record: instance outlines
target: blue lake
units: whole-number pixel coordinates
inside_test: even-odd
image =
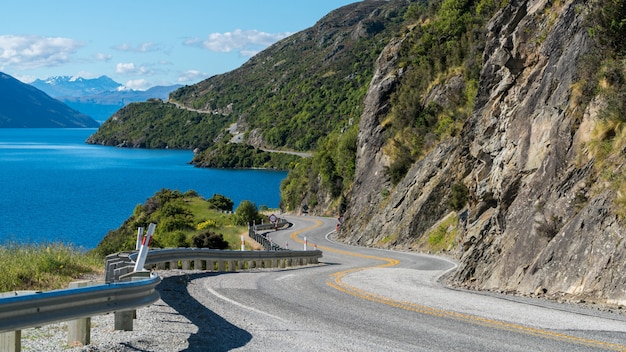
[[[194,157],[191,151],[164,150],[143,150],[89,145],[84,143],[88,136],[94,133],[96,129],[0,129],[0,244],[6,241],[29,242],[58,242],[69,243],[89,249],[95,247],[109,230],[117,229],[132,213],[136,205],[140,204],[163,188],[185,191],[194,190],[206,199],[217,193],[232,199],[236,208],[242,200],[250,200],[258,206],[278,207],[280,199],[279,189],[280,183],[286,176],[286,172],[261,170],[225,170],[196,168],[187,163]]]

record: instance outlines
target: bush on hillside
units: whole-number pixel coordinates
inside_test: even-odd
[[[233,210],[234,202],[230,199],[222,195],[218,194],[214,194],[207,202],[209,203],[209,208],[212,209],[223,211],[227,211],[229,212]]]
[[[225,240],[221,234],[218,234],[211,231],[203,231],[193,237],[192,241],[194,247],[199,248],[224,249],[229,249],[229,243]]]
[[[247,200],[243,200],[240,204],[235,211],[235,220],[236,224],[241,225],[251,225],[256,222],[257,223],[261,223],[262,217],[259,213],[258,209],[255,203]]]

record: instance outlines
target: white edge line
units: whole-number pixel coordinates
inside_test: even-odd
[[[281,321],[283,322],[287,322],[288,321],[282,318],[271,314],[243,304],[233,300],[220,294],[214,290],[210,288],[206,287],[207,291],[212,294],[218,298],[223,300],[229,303],[240,307],[254,312],[268,316]]]

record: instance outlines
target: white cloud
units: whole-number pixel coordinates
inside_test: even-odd
[[[107,62],[111,60],[112,59],[112,55],[103,53],[98,53],[95,55],[95,59],[98,61],[102,61]]]
[[[255,55],[261,51],[262,50],[241,50],[240,53],[242,56],[247,57],[251,57]]]
[[[72,79],[82,78],[89,79],[96,78],[100,76],[99,74],[96,74],[92,72],[86,71],[78,71],[73,77],[72,75]]]
[[[146,42],[136,45],[138,46],[133,46],[127,43],[124,43],[120,45],[114,47],[114,49],[121,51],[130,52],[141,52],[139,53],[151,52],[159,50],[156,44],[152,42]]]
[[[116,73],[121,74],[130,74],[134,73],[136,69],[134,63],[118,63],[116,66]]]
[[[84,44],[69,38],[57,37],[25,36],[4,35],[0,35],[0,68],[11,66],[21,69],[27,69],[56,66],[66,63],[70,60],[70,56],[75,53],[78,49],[84,46]]]
[[[135,75],[147,75],[152,74],[152,72],[148,67],[144,66],[138,66],[138,67],[133,63],[118,63],[116,66],[116,73],[118,74]]]
[[[192,82],[196,82],[205,78],[207,78],[207,74],[197,70],[188,70],[179,75],[177,81],[180,83]]]
[[[139,79],[135,80],[130,80],[125,83],[125,86],[131,89],[138,90],[146,90],[152,86],[147,80],[143,79]]]
[[[225,53],[234,51],[238,51],[243,55],[248,56],[252,56],[262,49],[292,34],[293,33],[271,33],[261,32],[257,30],[245,30],[237,29],[231,32],[219,33],[211,33],[206,40],[202,40],[195,38],[186,40],[183,44],[189,46],[196,46],[204,48],[214,52],[221,52]]]

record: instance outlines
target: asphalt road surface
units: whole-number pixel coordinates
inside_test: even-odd
[[[200,329],[189,338],[189,350],[202,350],[201,346],[211,346],[211,350],[268,351],[573,351],[626,350],[626,318],[620,314],[603,312],[587,308],[532,299],[476,293],[445,288],[436,279],[455,267],[455,263],[444,258],[419,254],[354,247],[332,242],[329,235],[335,228],[335,219],[310,217],[288,217],[294,225],[291,229],[267,233],[274,242],[293,250],[303,249],[305,236],[308,249],[316,247],[324,252],[319,265],[279,270],[262,270],[234,273],[198,273],[189,276],[188,293],[197,303],[178,308]],[[194,321],[194,316],[202,316],[202,321]]]

